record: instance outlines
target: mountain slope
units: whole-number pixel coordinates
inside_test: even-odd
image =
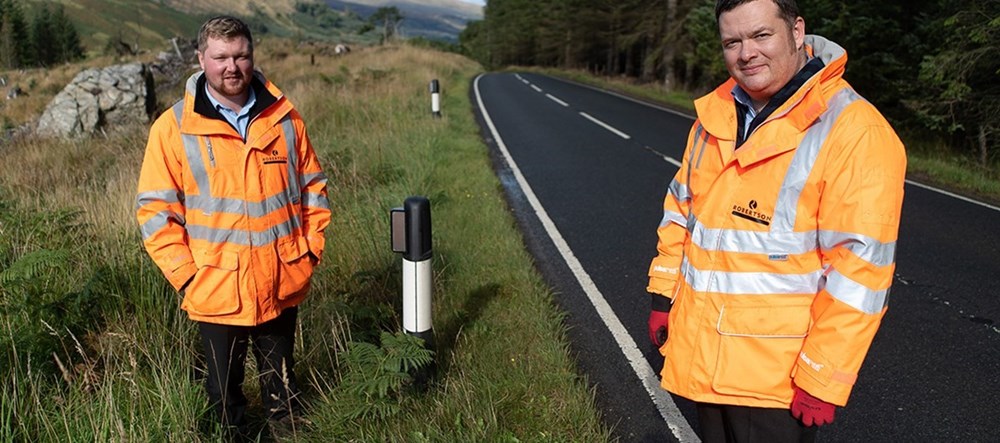
[[[371,42],[376,37],[357,34],[363,23],[358,16],[332,10],[318,0],[271,0],[265,1],[219,0],[57,0],[76,27],[88,55],[98,55],[113,52],[112,47],[129,47],[135,50],[155,52],[170,49],[169,39],[175,37],[194,39],[201,23],[210,16],[224,13],[239,16],[250,24],[256,37],[276,36],[301,38],[324,41],[345,41],[351,43]],[[43,0],[28,0],[24,9],[26,17],[32,17],[36,8],[53,1]]]
[[[404,17],[400,27],[400,32],[403,37],[415,37],[419,36],[438,40],[457,41],[458,36],[469,21],[482,19],[482,7],[457,0],[326,0],[327,4],[337,11],[350,11],[365,17],[369,16],[381,7],[393,6],[398,8]]]

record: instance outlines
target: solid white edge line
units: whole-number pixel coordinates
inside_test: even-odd
[[[579,114],[585,118],[606,129],[614,133],[620,137],[624,139],[629,140],[631,137],[627,134],[594,117],[584,112],[579,112]]]
[[[491,119],[484,105],[479,87],[479,81],[484,75],[480,74],[473,83],[480,111],[498,147],[501,151],[517,182],[542,224],[544,228],[606,326],[612,334],[629,363],[638,377],[674,436],[681,442],[701,442],[666,391],[659,386],[659,381],[636,344],[574,254],[533,192],[507,148]]]
[[[530,87],[536,91],[539,92],[543,92],[542,89],[537,86],[533,84],[531,84]]]
[[[547,93],[546,96],[547,97],[552,100],[565,107],[569,107],[569,104],[552,95]]]
[[[973,204],[997,211],[1000,211],[1000,207],[995,206],[953,193],[927,185],[910,180],[905,180],[905,183],[935,192]]]

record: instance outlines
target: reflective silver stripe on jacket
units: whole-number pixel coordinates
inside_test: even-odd
[[[144,241],[162,229],[168,226],[170,220],[174,220],[179,225],[184,226],[186,222],[183,216],[171,210],[165,210],[157,213],[143,224],[140,228],[142,235]]]
[[[143,206],[155,202],[174,203],[178,203],[183,200],[183,196],[180,191],[172,189],[167,190],[149,191],[137,194],[135,210],[137,210]]]
[[[844,109],[861,97],[852,90],[844,89],[831,98],[828,109],[806,133],[789,166],[776,203],[770,230],[765,232],[708,228],[698,221],[693,211],[689,214],[688,225],[693,244],[702,250],[763,255],[760,260],[765,261],[772,255],[804,254],[817,250],[830,251],[837,247],[843,247],[875,266],[889,266],[894,260],[896,242],[883,243],[869,237],[854,233],[830,231],[795,232],[794,228],[798,203],[808,178],[835,123]],[[834,298],[865,313],[878,314],[888,303],[889,290],[873,290],[848,278],[834,269],[820,269],[804,274],[790,274],[755,272],[728,272],[696,269],[685,257],[681,266],[685,279],[695,290],[747,295],[814,293],[825,288]],[[671,184],[670,190],[679,201],[691,198],[690,177],[695,144],[689,158],[687,196],[679,185]],[[665,212],[661,226],[675,221],[676,215]],[[695,143],[702,132],[700,125],[695,134]]]
[[[676,201],[680,204],[688,202],[692,198],[688,192],[689,188],[679,182],[675,178],[668,187],[668,193],[673,196]],[[668,210],[665,209],[659,227],[665,227],[668,223],[673,223],[686,228],[687,226],[687,221],[683,215],[674,211]]]
[[[301,200],[301,194],[303,187],[301,184],[302,180],[299,174],[297,150],[296,147],[297,141],[293,123],[288,115],[285,115],[280,122],[285,136],[286,144],[286,148],[288,155],[288,185],[287,193],[292,203],[297,205]]]
[[[821,149],[840,114],[849,105],[860,98],[853,90],[846,88],[840,91],[831,98],[828,108],[809,129],[797,149],[786,173],[776,204],[771,227],[772,232],[793,232],[796,218],[797,205],[806,182],[815,164]]]
[[[822,276],[823,270],[818,270],[804,274],[788,274],[757,272],[744,272],[706,271],[695,268],[685,258],[682,268],[686,269],[685,280],[694,290],[701,292],[718,292],[735,295],[805,294],[814,294],[817,290],[817,282]]]
[[[199,195],[209,195],[210,189],[207,172],[196,136],[181,132],[181,136],[187,159],[197,186]],[[183,113],[184,101],[182,100],[176,103],[173,108],[179,132]]]

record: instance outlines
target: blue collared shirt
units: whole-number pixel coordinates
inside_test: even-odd
[[[249,113],[256,101],[256,95],[253,88],[249,88],[249,94],[247,102],[239,112],[237,112],[223,105],[211,95],[206,82],[205,92],[211,103],[219,112],[238,132],[241,137],[245,140],[250,118]]]
[[[739,85],[734,85],[731,93],[737,103],[743,106],[737,108],[739,109],[745,109],[745,116],[744,114],[742,133],[746,136],[752,122],[758,113],[753,104],[752,99]]]

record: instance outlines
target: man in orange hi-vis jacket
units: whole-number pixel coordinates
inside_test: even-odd
[[[812,441],[819,426],[832,422],[836,406],[845,406],[863,361],[887,308],[893,270],[906,163],[904,147],[886,120],[842,78],[847,57],[844,49],[823,37],[808,35],[794,0],[718,0],[716,10],[724,57],[731,79],[695,102],[698,118],[691,130],[683,162],[664,199],[664,216],[658,230],[657,255],[650,264],[648,290],[653,296],[648,326],[650,338],[665,358],[661,387],[695,402],[704,441]]]
[[[137,215],[146,249],[172,286],[183,294],[182,308],[198,323],[208,368],[207,390],[226,431],[246,435],[245,409],[248,402],[242,391],[246,355],[251,340],[260,378],[262,402],[274,431],[307,422],[297,416],[301,411],[294,371],[293,349],[298,306],[306,296],[314,269],[324,250],[324,230],[331,221],[325,178],[305,130],[304,121],[281,91],[254,69],[253,39],[247,25],[234,17],[220,16],[203,23],[198,36],[198,57],[202,70],[189,78],[184,98],[158,118],[151,129],[138,184]]]

